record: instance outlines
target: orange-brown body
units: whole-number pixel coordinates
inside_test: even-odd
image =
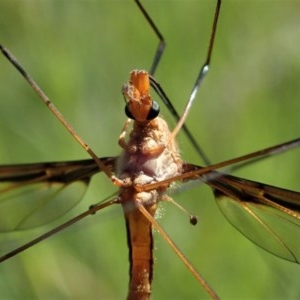
[[[169,143],[170,132],[167,124],[160,116],[150,120],[145,120],[147,113],[145,113],[145,107],[152,107],[152,102],[149,92],[149,76],[147,72],[143,71],[133,71],[131,74],[131,82],[123,88],[123,92],[128,101],[130,112],[135,118],[132,130],[128,141],[125,141],[126,125],[120,137],[119,143],[124,150],[118,159],[117,164],[117,174],[118,178],[131,183],[121,187],[119,198],[123,208],[127,227],[127,237],[129,249],[130,271],[130,278],[128,299],[149,299],[151,292],[151,285],[153,270],[153,247],[152,224],[138,209],[139,205],[143,205],[154,218],[158,203],[161,199],[168,185],[161,186],[157,189],[149,191],[139,192],[135,187],[163,180],[181,173],[182,163],[176,143],[173,138]],[[139,109],[143,110],[139,115]]]

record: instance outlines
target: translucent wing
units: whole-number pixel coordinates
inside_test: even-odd
[[[207,184],[212,188],[219,207],[224,215],[233,226],[254,243],[271,253],[282,258],[293,262],[300,263],[300,193],[244,179],[214,171],[205,172],[205,168],[189,164],[184,164],[185,172],[201,171],[201,175],[190,176],[188,179],[199,179]]]
[[[293,262],[300,263],[300,193],[291,191],[227,175],[225,175],[208,184],[214,188],[214,193],[216,197],[218,205],[224,215],[230,223],[248,238],[256,244],[269,252],[282,258]]]
[[[100,171],[94,160],[82,160],[80,161],[49,163],[45,163],[13,165],[0,166],[0,231],[5,232],[10,231],[27,229],[45,224],[63,215],[77,204],[83,197],[88,185],[91,176]],[[114,158],[103,158],[102,161],[111,169],[114,163]]]

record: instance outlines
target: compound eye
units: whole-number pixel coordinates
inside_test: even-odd
[[[148,113],[147,118],[145,119],[149,120],[147,121],[155,119],[159,114],[160,110],[160,108],[157,102],[153,101],[152,102],[152,106]],[[129,103],[127,103],[125,107],[125,113],[127,117],[133,120],[136,120],[129,107]]]
[[[135,119],[131,112],[129,108],[129,103],[127,103],[125,107],[125,113],[127,117],[133,120],[135,120]]]
[[[147,120],[152,120],[156,118],[159,114],[160,110],[160,108],[157,102],[153,101],[152,102],[152,106],[147,116]]]

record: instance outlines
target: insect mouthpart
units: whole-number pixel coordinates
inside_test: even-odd
[[[122,89],[122,92],[126,100],[125,112],[128,118],[135,120],[139,122],[143,122],[152,120],[157,117],[160,111],[159,106],[156,102],[151,99],[150,92],[150,84],[149,75],[147,71],[141,70],[133,70],[131,74],[129,83],[124,85]]]

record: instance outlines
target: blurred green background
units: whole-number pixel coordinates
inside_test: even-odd
[[[86,1],[30,1],[0,0],[0,42],[10,49],[32,76],[99,156],[117,155],[120,151],[117,140],[125,119],[123,112],[123,101],[120,91],[122,84],[127,81],[130,70],[137,68],[149,69],[158,41],[133,1],[128,0]],[[286,141],[300,136],[300,89],[299,85],[300,65],[300,1],[236,1],[224,0],[219,23],[211,70],[202,87],[187,123],[213,162],[218,162]],[[0,265],[0,294],[3,299],[124,299],[127,292],[128,278],[128,258],[124,224],[121,207],[113,207],[92,216]],[[300,299],[300,267],[271,255],[255,246],[231,227],[218,210],[210,189],[201,185],[173,197],[200,218],[197,227],[190,226],[186,216],[171,205],[163,205],[164,212],[160,222],[181,249],[220,296],[224,299]],[[88,157],[51,114],[11,65],[2,57],[0,61],[0,164],[82,159]],[[166,39],[167,48],[155,76],[181,113],[200,67],[204,61],[216,1],[154,1],[142,1]],[[207,295],[157,232],[155,238],[155,265],[153,289],[153,299],[207,299]],[[239,176],[294,190],[300,190],[300,149],[264,161],[237,172]],[[52,224],[29,231],[0,235],[1,254],[10,250],[82,211],[92,204],[111,194],[115,189],[103,175],[96,175],[85,197],[76,208]],[[202,163],[184,136],[179,136],[179,142],[184,160],[198,164]],[[174,125],[167,111],[163,110],[163,115]]]

